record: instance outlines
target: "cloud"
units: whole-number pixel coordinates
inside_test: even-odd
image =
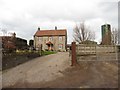
[[[0,11],[2,12],[0,15],[0,28],[6,28],[8,32],[16,32],[17,34],[17,36],[24,38],[28,40],[32,38],[37,29],[38,25],[39,27],[40,25],[41,29],[54,29],[54,26],[57,26],[59,28],[67,28],[68,32],[68,42],[69,44],[72,40],[73,29],[75,24],[75,23],[83,21],[87,21],[85,22],[90,26],[92,30],[94,30],[97,35],[96,40],[96,41],[100,41],[98,40],[101,39],[101,32],[100,28],[102,24],[106,23],[110,23],[112,26],[117,27],[118,23],[118,10],[117,12],[118,7],[117,0],[110,0],[105,2],[100,0],[90,0],[92,1],[86,0],[43,0],[0,0]]]

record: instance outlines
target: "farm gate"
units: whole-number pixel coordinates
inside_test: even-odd
[[[74,42],[72,42],[72,44],[71,49],[72,47],[71,53],[72,61],[72,65],[76,65],[75,64],[80,62],[81,61],[117,61],[118,59],[118,50],[117,46],[113,45],[89,45],[77,44]]]

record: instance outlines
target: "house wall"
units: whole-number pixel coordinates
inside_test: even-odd
[[[42,50],[44,50],[48,49],[48,46],[45,44],[50,41],[52,44],[53,42],[53,50],[58,51],[58,50],[61,51],[66,51],[66,48],[67,40],[66,36],[47,36],[39,37],[35,36],[34,39],[34,46],[35,48],[39,48],[42,43]],[[50,39],[51,38],[53,39]],[[61,47],[61,48],[60,49],[60,47]]]

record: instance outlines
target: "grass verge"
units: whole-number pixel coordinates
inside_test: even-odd
[[[42,55],[48,55],[57,53],[58,52],[52,51],[42,51]]]

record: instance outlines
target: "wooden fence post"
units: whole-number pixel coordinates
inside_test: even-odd
[[[72,42],[71,49],[73,50],[71,51],[72,57],[72,61],[70,62],[72,62],[71,66],[73,66],[77,64],[76,55],[76,42]]]

